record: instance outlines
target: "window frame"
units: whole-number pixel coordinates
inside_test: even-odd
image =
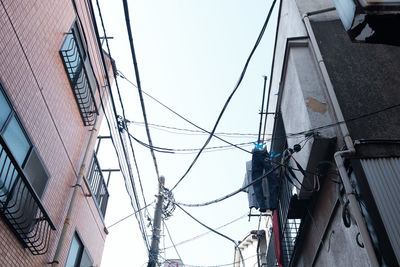
[[[7,113],[4,120],[0,126],[1,170],[1,205],[0,214],[4,221],[10,228],[25,249],[26,248],[34,255],[41,255],[47,253],[49,247],[51,234],[56,228],[45,208],[42,203],[42,199],[47,187],[49,181],[51,177],[37,150],[20,117],[6,88],[0,78],[0,98],[4,99],[9,108],[4,110]],[[15,158],[12,146],[19,143],[9,144],[3,136],[13,117],[18,125],[22,135],[28,143],[29,147],[21,163]],[[39,186],[35,188],[32,184],[32,177],[36,178]],[[28,162],[32,164],[28,173],[26,167]],[[42,189],[39,197],[38,192],[37,188]],[[31,161],[32,154],[35,154],[35,159]],[[35,173],[39,174],[34,177]],[[3,172],[4,168],[7,171]]]
[[[94,261],[87,248],[87,247],[83,241],[80,234],[79,234],[78,230],[75,229],[74,233],[72,236],[69,247],[68,254],[65,264],[66,267],[70,256],[71,251],[74,238],[79,241],[80,247],[78,250],[78,254],[76,255],[73,267],[85,267],[87,266],[82,266],[82,260],[85,253],[91,263],[90,267],[93,266]]]
[[[15,157],[10,146],[7,142],[3,137],[3,135],[12,118],[14,117],[21,129],[23,134],[30,146],[23,160],[19,165],[23,171],[30,185],[41,200],[45,193],[50,179],[51,177],[40,155],[23,123],[14,105],[11,100],[10,96],[7,91],[2,81],[0,79],[0,92],[3,96],[10,108],[10,112],[8,116],[3,125],[0,125],[0,139],[1,137],[13,155],[15,159]],[[28,161],[32,158],[33,153],[35,153],[39,161],[41,167],[47,178],[45,182],[43,183],[43,187],[42,194],[37,194],[37,190],[33,186],[31,181],[29,175],[26,175],[25,166],[26,168]]]
[[[69,31],[65,33],[66,37],[64,38],[60,48],[59,53],[67,75],[68,80],[74,95],[84,126],[90,126],[94,124],[95,118],[99,113],[99,108],[96,99],[96,93],[100,91],[98,82],[88,54],[88,45],[85,39],[82,37],[83,27],[76,18],[74,20],[69,30]],[[73,39],[74,45],[66,45],[67,39],[69,43]],[[75,61],[76,61],[77,66],[73,66]],[[72,39],[67,37],[72,35]]]

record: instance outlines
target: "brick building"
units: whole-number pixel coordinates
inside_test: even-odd
[[[106,208],[108,195],[93,149],[107,96],[107,71],[111,72],[111,61],[100,46],[93,10],[89,0],[72,0],[38,1],[32,0],[0,0],[0,192],[0,266],[65,266],[99,266],[107,232],[103,219]]]

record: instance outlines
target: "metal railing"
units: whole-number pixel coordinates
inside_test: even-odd
[[[17,237],[19,241],[35,255],[45,254],[48,249],[51,233],[56,228],[42,204],[40,199],[33,188],[26,176],[2,138],[0,136],[0,213]]]
[[[289,213],[290,204],[293,199],[293,192],[294,186],[288,182],[286,178],[282,177],[279,198],[279,219],[281,235],[281,246],[283,257],[284,266],[289,266],[292,258],[299,230],[301,219],[294,218],[290,218]]]
[[[105,182],[104,177],[97,158],[96,153],[95,154],[94,152],[91,166],[88,177],[88,181],[92,191],[93,196],[104,218],[106,211],[109,195],[107,185]]]
[[[94,125],[96,115],[98,115],[98,111],[94,95],[94,88],[92,86],[90,81],[94,79],[94,75],[91,69],[87,70],[84,59],[80,50],[82,49],[78,43],[75,30],[72,30],[72,32],[67,34],[66,38],[62,47],[60,54],[63,60],[65,69],[68,74],[69,80],[77,103],[80,111],[81,116],[85,126]]]

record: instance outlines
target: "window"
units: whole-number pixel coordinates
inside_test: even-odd
[[[87,175],[88,179],[93,195],[96,204],[104,219],[105,216],[109,195],[106,182],[105,182],[102,170],[100,166],[99,162],[97,158],[96,153],[93,153],[92,161]]]
[[[0,105],[1,103],[0,112],[0,137],[11,152],[13,157],[21,168],[24,170],[27,177],[32,186],[35,190],[36,194],[41,197],[43,193],[49,177],[47,172],[36,150],[33,146],[22,125],[15,111],[14,111],[3,90],[0,90]],[[3,196],[8,193],[13,185],[14,180],[16,176],[16,172],[14,170],[13,175],[9,172],[2,171],[0,178],[0,190]],[[6,166],[11,160],[5,155],[3,146],[0,145],[1,152],[0,157],[0,166]]]
[[[93,125],[95,120],[95,116],[99,114],[95,100],[95,96],[97,85],[96,79],[84,44],[78,21],[75,21],[70,30],[66,35],[60,50],[60,54],[63,61],[66,72],[77,103],[79,108],[82,119],[85,126]]]
[[[7,96],[0,82],[0,213],[6,221],[23,245],[29,249],[34,255],[43,254],[47,251],[48,243],[50,237],[51,229],[55,230],[55,227],[40,201],[48,181],[49,176],[37,152],[25,130],[19,118]]]
[[[65,267],[89,267],[93,266],[93,262],[90,255],[88,251],[84,246],[82,242],[77,233],[75,233],[72,239],[70,248],[67,260]]]

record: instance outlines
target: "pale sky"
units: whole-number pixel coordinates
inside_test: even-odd
[[[252,0],[158,0],[137,1],[129,1],[132,29],[141,81],[142,89],[201,127],[211,130],[227,98],[234,87],[265,20],[272,1]],[[251,155],[236,149],[203,153],[192,170],[173,192],[177,202],[192,203],[206,202],[230,193],[242,186],[246,161],[251,160]],[[224,114],[216,132],[258,133],[263,82],[263,75],[270,75],[278,7],[277,3],[262,41],[253,57],[243,81]],[[103,255],[102,266],[146,266],[148,256],[134,216],[110,228]],[[127,36],[122,1],[110,1],[100,0],[107,34],[115,38],[110,41],[112,55],[119,69],[132,81],[136,83]],[[176,247],[185,265],[216,266],[233,262],[234,252],[233,243],[212,233]],[[196,218],[214,228],[233,220],[248,212],[247,194],[242,193],[215,205],[199,208],[186,208]],[[108,225],[132,213],[121,175],[113,174],[110,183],[110,198],[105,221]],[[156,153],[160,172],[166,179],[166,187],[171,188],[184,173],[196,154],[168,154]],[[207,135],[186,135],[170,133],[150,128],[154,146],[171,148],[200,148],[206,139]],[[208,231],[177,209],[166,222],[175,244]],[[134,145],[147,202],[152,202],[157,191],[157,180],[149,150],[135,143]],[[145,102],[149,123],[190,129],[194,128],[145,96]],[[119,81],[128,120],[143,122],[137,89],[123,80]],[[219,230],[236,241],[243,239],[249,231],[257,229],[258,219],[254,218],[249,223],[247,217]],[[101,146],[99,158],[103,168],[116,168],[117,164],[110,145],[105,141]],[[134,136],[147,143],[144,126],[133,124],[128,127]],[[257,138],[224,138],[234,143],[251,142]],[[171,259],[178,258],[174,249],[169,249],[162,256]],[[208,146],[226,145],[214,138]],[[276,91],[272,90],[271,103],[276,101]],[[166,233],[165,246],[169,247],[171,243]],[[148,211],[153,215],[154,205]],[[163,249],[164,240],[159,245]],[[252,145],[245,148],[251,151]],[[149,236],[152,229],[147,228]]]

